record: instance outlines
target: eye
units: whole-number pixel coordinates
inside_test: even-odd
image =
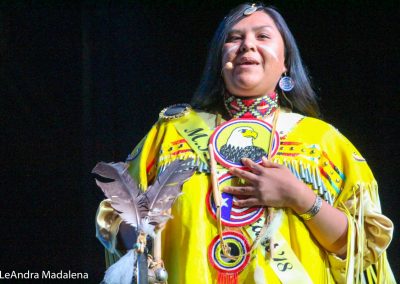
[[[241,38],[241,35],[236,34],[232,34],[228,36],[226,42],[235,42],[241,40],[242,36]]]
[[[244,133],[247,131],[244,129],[242,129],[241,132]]]
[[[270,39],[271,38],[269,34],[263,33],[262,33],[258,35],[258,38],[263,39]]]

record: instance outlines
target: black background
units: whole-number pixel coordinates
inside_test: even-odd
[[[0,124],[2,145],[0,215],[0,269],[3,273],[12,270],[38,272],[43,270],[85,272],[89,274],[89,282],[98,283],[104,271],[103,249],[95,237],[94,217],[98,203],[104,198],[100,190],[96,187],[90,172],[97,161],[123,161],[128,153],[157,119],[159,111],[167,105],[180,102],[188,102],[200,79],[209,42],[219,22],[230,9],[241,1],[166,1],[0,1],[1,101]],[[395,275],[399,275],[400,265],[395,253],[399,251],[398,217],[399,199],[397,120],[399,108],[399,1],[317,1],[279,1],[271,3],[281,11],[295,37],[318,94],[325,120],[333,124],[354,143],[368,161],[379,183],[383,212],[393,220],[396,226],[394,238],[388,252]]]

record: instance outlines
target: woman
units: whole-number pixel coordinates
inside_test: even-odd
[[[173,219],[168,222],[162,234],[162,256],[169,274],[169,283],[329,283],[349,283],[354,280],[364,280],[371,283],[395,283],[384,252],[392,239],[393,223],[381,214],[376,182],[365,161],[352,144],[333,127],[315,118],[320,114],[316,99],[301,61],[295,41],[284,20],[277,11],[261,4],[243,4],[234,9],[224,18],[213,39],[202,81],[192,101],[195,111],[187,105],[172,106],[162,111],[159,120],[128,158],[129,172],[144,190],[164,168],[175,159],[193,158],[198,170],[182,187],[183,195],[179,197],[172,208]],[[97,217],[98,236],[107,249],[108,261],[113,262],[133,243],[131,231],[106,200],[101,203]]]

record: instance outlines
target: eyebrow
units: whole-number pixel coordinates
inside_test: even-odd
[[[260,30],[266,28],[273,29],[273,26],[269,25],[264,25],[260,26],[257,26],[252,28],[253,31],[258,30]],[[231,29],[233,30],[229,31],[229,35],[231,33],[239,33],[243,31],[241,30],[235,29]]]

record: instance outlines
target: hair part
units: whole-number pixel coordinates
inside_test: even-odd
[[[282,37],[285,48],[285,65],[287,69],[287,74],[294,80],[295,85],[292,91],[284,93],[277,85],[277,91],[281,93],[279,96],[279,105],[290,108],[296,112],[313,117],[320,117],[320,112],[316,95],[311,86],[311,83],[306,69],[303,65],[296,42],[285,21],[279,12],[273,6],[266,6],[261,3],[256,3],[257,11],[263,11],[272,18],[276,26]],[[206,63],[200,83],[192,99],[191,104],[196,108],[214,112],[226,113],[223,101],[223,96],[225,92],[225,88],[224,81],[221,74],[222,68],[222,50],[227,38],[229,32],[234,25],[245,17],[244,11],[252,6],[250,3],[242,4],[231,10],[229,14],[223,19],[215,33],[210,46]]]

